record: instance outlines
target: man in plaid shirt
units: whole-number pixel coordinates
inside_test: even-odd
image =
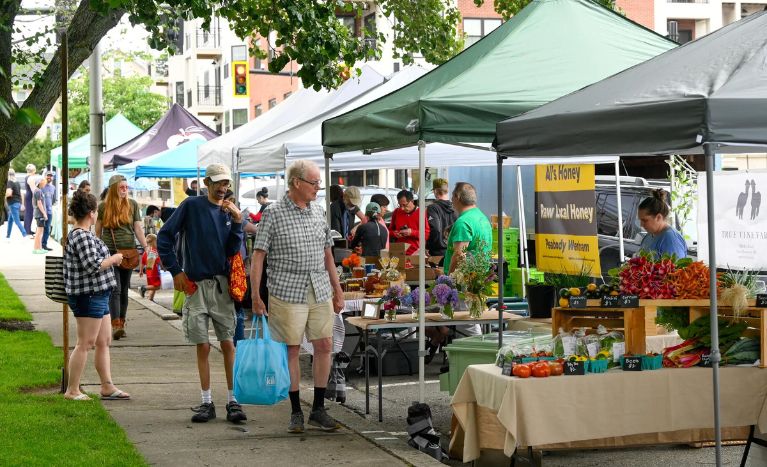
[[[268,314],[271,332],[275,339],[288,345],[288,362],[291,379],[290,397],[292,410],[288,431],[292,433],[304,432],[304,420],[299,397],[300,368],[299,363],[299,351],[304,333],[314,346],[314,401],[309,419],[310,424],[327,431],[336,430],[340,425],[327,414],[324,405],[324,397],[330,371],[334,314],[340,312],[344,305],[343,294],[335,268],[330,231],[321,208],[314,203],[321,184],[320,171],[315,163],[300,159],[289,166],[287,173],[288,194],[265,209],[256,234],[251,265],[251,275],[253,310],[256,315]],[[267,313],[259,288],[264,262],[268,254],[267,287],[269,291],[269,312]]]

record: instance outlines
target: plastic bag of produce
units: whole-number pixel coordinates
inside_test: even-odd
[[[587,354],[590,359],[596,359],[598,354],[601,349],[600,344],[600,338],[598,334],[594,333],[592,334],[588,334],[583,337],[582,341],[585,346]]]
[[[599,337],[600,349],[600,353],[604,353],[613,364],[617,364],[625,352],[625,339],[623,333],[614,330],[609,332],[604,326],[599,326],[597,333]]]
[[[577,341],[576,336],[572,333],[566,332],[560,327],[558,335],[553,338],[553,353],[556,358],[565,358],[576,354],[577,350]]]

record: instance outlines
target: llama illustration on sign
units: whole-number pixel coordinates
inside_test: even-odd
[[[750,219],[754,221],[759,214],[759,210],[761,202],[761,193],[756,191],[756,185],[755,180],[751,179],[750,183],[752,191],[751,202],[751,214]]]
[[[192,140],[197,139],[207,141],[203,133],[204,131],[200,126],[190,126],[185,128],[180,128],[178,134],[171,135],[167,140],[167,146],[169,149],[175,147]]]
[[[745,182],[745,191],[740,193],[738,197],[736,208],[736,215],[739,219],[743,219],[743,212],[746,205],[747,204],[749,188],[751,187],[751,183],[747,180]]]

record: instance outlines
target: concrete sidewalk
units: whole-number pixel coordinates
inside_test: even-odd
[[[131,292],[127,323],[127,337],[113,343],[112,356],[113,379],[117,386],[132,394],[132,401],[101,401],[145,458],[151,465],[334,465],[413,465],[434,466],[442,464],[408,446],[400,440],[376,442],[370,433],[380,433],[380,425],[334,403],[328,403],[329,413],[343,424],[343,428],[331,434],[309,428],[303,435],[291,435],[285,432],[291,407],[287,401],[272,407],[244,406],[249,421],[236,426],[225,421],[226,386],[221,352],[211,352],[212,391],[218,419],[205,424],[192,424],[190,407],[200,404],[200,395],[194,347],[184,343],[177,321],[164,321],[159,317],[170,311]],[[50,334],[56,347],[62,346],[62,306],[47,299],[44,294],[44,255],[32,255],[32,240],[23,239],[15,229],[11,241],[0,240],[0,271],[33,315],[36,328]],[[98,392],[98,378],[93,367],[92,354],[82,382],[85,390],[92,393]],[[76,339],[74,318],[69,314],[70,348]],[[310,388],[302,387],[302,397],[307,405],[312,395]],[[52,255],[61,255],[60,246],[51,240]]]

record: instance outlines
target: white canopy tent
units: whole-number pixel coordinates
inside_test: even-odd
[[[268,136],[280,133],[308,121],[321,117],[383,83],[386,77],[368,64],[361,68],[361,76],[350,79],[336,90],[328,90],[315,91],[311,89],[301,88],[274,109],[238,128],[206,143],[198,148],[198,164],[203,167],[212,163],[221,163],[231,166],[235,157],[251,157],[248,147]],[[278,166],[260,172],[275,172],[284,169],[284,163]]]

